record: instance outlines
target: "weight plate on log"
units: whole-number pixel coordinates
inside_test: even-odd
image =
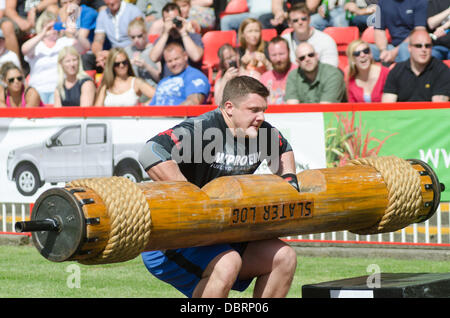
[[[41,254],[41,255],[50,260],[56,262],[60,262],[68,260],[75,255],[82,244],[85,234],[85,221],[83,211],[76,198],[68,191],[62,188],[49,189],[41,195],[36,202],[32,211],[31,220],[42,220],[48,218],[52,218],[56,219],[60,227],[60,231],[38,231],[32,233],[32,239],[35,246]]]

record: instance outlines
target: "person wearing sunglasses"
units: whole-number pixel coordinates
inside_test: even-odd
[[[409,35],[414,29],[425,29],[427,22],[427,10],[428,0],[404,0],[400,1],[384,0],[379,0],[377,9],[372,22],[374,26],[374,44],[370,44],[371,50],[375,60],[381,62],[386,65],[390,65],[393,63],[398,63],[407,60],[409,56],[408,44],[410,40]],[[389,43],[386,29],[391,37],[391,43]]]
[[[389,70],[389,69],[375,62],[374,60],[368,43],[359,39],[351,42],[347,48],[347,54],[349,65],[347,84],[347,96],[348,102],[381,102],[381,100],[383,89]]]
[[[310,16],[311,12],[305,3],[299,3],[292,6],[288,11],[288,21],[289,27],[293,30],[292,32],[283,34],[282,37],[288,41],[289,45],[291,62],[296,64],[296,48],[300,43],[307,42],[311,44],[319,55],[321,63],[325,63],[338,67],[338,52],[336,43],[332,37],[325,33],[314,28],[310,24]]]
[[[410,40],[409,44],[410,58],[404,62],[398,63],[390,71],[383,90],[382,102],[410,102],[419,101],[448,102],[450,94],[450,69],[441,60],[437,59],[432,56],[432,41],[429,33],[425,30],[414,30],[409,36]]]
[[[313,46],[307,42],[303,42],[298,46],[296,51],[297,57],[298,69],[290,72],[287,79],[286,86],[285,100],[287,104],[310,103],[338,103],[345,101],[345,84],[343,74],[338,68],[331,65],[319,62],[319,56],[315,51]]]
[[[0,86],[0,107],[40,107],[44,106],[36,89],[29,86],[25,85],[23,72],[12,62],[6,62],[0,67],[0,72],[2,79],[6,84],[6,87]]]
[[[155,92],[155,88],[140,78],[136,77],[127,54],[123,48],[112,48],[109,52],[106,62],[102,79],[95,102],[95,106],[135,106],[139,105],[139,99],[142,94],[147,96],[148,100],[152,98]]]

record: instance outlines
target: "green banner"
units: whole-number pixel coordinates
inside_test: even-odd
[[[447,189],[441,195],[441,201],[450,201],[450,195],[450,124],[450,109],[431,109],[427,110],[379,111],[367,111],[351,113],[324,113],[327,166],[337,166],[345,164],[346,160],[374,155],[382,156],[393,155],[406,159],[420,159],[427,163],[436,173],[440,182],[445,184]]]

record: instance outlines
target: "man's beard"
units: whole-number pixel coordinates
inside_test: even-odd
[[[288,71],[290,69],[291,65],[291,63],[289,59],[286,63],[280,64],[273,64],[273,70],[278,73],[284,73]]]

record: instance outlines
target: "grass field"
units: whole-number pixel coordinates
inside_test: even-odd
[[[145,268],[140,257],[128,262],[115,264],[89,266],[81,265],[75,262],[53,263],[40,256],[34,247],[28,246],[0,246],[0,298],[72,298],[148,298],[152,297],[167,298],[185,298],[178,291],[154,278]],[[299,257],[297,270],[288,298],[300,298],[302,285],[359,276],[371,275],[370,264],[376,264],[382,272],[387,273],[431,273],[450,272],[450,263],[443,261],[415,260],[404,260],[373,258],[374,259],[311,257]],[[232,291],[230,298],[251,297],[253,287],[242,293]],[[74,280],[74,268],[80,270],[79,280]],[[79,281],[79,288],[75,285]]]

